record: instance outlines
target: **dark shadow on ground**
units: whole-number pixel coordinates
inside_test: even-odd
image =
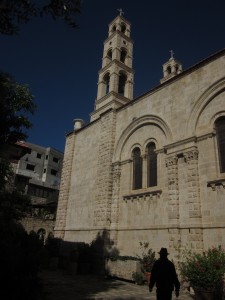
[[[42,272],[39,273],[44,287],[44,292],[46,296],[46,300],[75,299],[94,299],[94,295],[97,293],[104,293],[104,291],[115,290],[124,285],[124,282],[116,280],[108,276],[105,264],[106,261],[111,255],[120,254],[110,239],[108,230],[101,230],[97,235],[95,239],[89,244],[78,242],[70,242],[50,237],[46,244]]]
[[[124,299],[121,295],[121,290],[124,286],[124,282],[114,279],[103,278],[102,276],[92,275],[70,275],[63,273],[59,270],[55,271],[45,271],[41,274],[46,300],[62,300],[64,299],[69,300],[73,300],[96,299],[97,296],[100,299],[105,299],[106,292],[108,298],[111,292],[111,298]]]

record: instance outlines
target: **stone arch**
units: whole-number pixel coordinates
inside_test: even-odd
[[[127,49],[123,47],[120,49],[120,60],[122,63],[126,63],[127,53]]]
[[[111,61],[112,59],[112,48],[111,48],[110,49],[109,48],[107,52],[107,56]]]
[[[127,74],[123,71],[121,70],[119,73],[119,78],[118,89],[118,93],[121,95],[125,96],[125,91],[127,79]]]
[[[110,89],[110,74],[108,71],[103,77],[104,89],[104,93],[105,95],[109,93]]]
[[[126,25],[123,21],[121,24],[121,32],[124,33],[126,32]]]
[[[155,144],[158,149],[159,144],[158,146],[158,141],[154,138],[150,137],[152,138],[148,138],[145,142],[143,146],[144,152],[145,153],[146,152],[146,148],[149,143],[155,143]]]
[[[196,133],[196,131],[199,119],[203,111],[206,107],[215,97],[219,95],[225,91],[225,77],[219,80],[213,84],[199,97],[194,106],[191,112],[190,117],[187,124],[187,132],[191,135],[197,134]]]
[[[160,128],[160,129],[163,133],[165,136],[168,143],[172,141],[172,133],[169,127],[166,122],[159,117],[154,115],[146,115],[136,119],[129,125],[127,127],[122,133],[118,141],[115,149],[113,161],[119,161],[121,160],[121,156],[122,150],[127,141],[132,134],[141,127],[152,124]]]
[[[166,67],[168,68],[166,69],[168,74],[171,74],[172,73],[172,69],[170,65]]]
[[[209,122],[210,126],[210,127],[212,130],[215,129],[215,124],[216,120],[220,118],[221,117],[225,117],[225,110],[222,110],[218,112],[212,116]]]
[[[141,144],[140,143],[137,143],[133,144],[129,151],[131,154],[133,150],[138,147],[139,148],[140,148],[142,156],[144,153],[143,152],[143,148]]]

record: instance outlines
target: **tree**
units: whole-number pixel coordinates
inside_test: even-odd
[[[0,0],[0,33],[8,35],[14,35],[19,33],[19,25],[25,23],[29,22],[32,18],[37,17],[41,17],[45,15],[50,15],[54,19],[61,19],[65,22],[70,26],[74,28],[78,27],[77,23],[75,20],[75,15],[80,12],[81,0],[47,0],[43,1],[17,0]],[[43,3],[47,3],[44,6]]]
[[[33,97],[27,85],[17,83],[9,74],[0,71],[0,150],[0,219],[19,219],[24,215],[24,211],[29,199],[23,195],[23,192],[17,189],[11,182],[14,175],[9,159],[10,148],[13,147],[18,140],[24,140],[28,137],[24,130],[29,129],[32,125],[28,118],[30,114],[34,113],[36,107],[33,101]]]
[[[29,129],[32,125],[28,118],[30,114],[34,113],[36,106],[33,101],[33,96],[30,91],[27,85],[20,84],[15,81],[12,76],[4,72],[0,72],[0,129],[1,127],[0,136],[0,147],[6,144],[13,144],[19,140],[24,140],[27,138],[27,134],[24,131],[24,129]]]

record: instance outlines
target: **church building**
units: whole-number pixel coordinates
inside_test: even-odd
[[[91,243],[104,231],[108,232],[110,240],[121,255],[135,255],[141,241],[146,241],[154,251],[158,252],[161,247],[167,247],[171,258],[176,257],[180,248],[188,247],[198,251],[219,245],[225,246],[225,49],[203,60],[187,70],[183,70],[180,62],[176,60],[172,52],[169,60],[163,65],[162,78],[159,85],[145,94],[133,99],[134,71],[132,67],[133,53],[133,41],[131,37],[131,24],[120,13],[109,25],[108,36],[104,43],[102,62],[102,67],[99,72],[97,96],[89,124],[85,124],[81,119],[74,119],[74,131],[67,134],[55,231],[55,236],[67,241]]]

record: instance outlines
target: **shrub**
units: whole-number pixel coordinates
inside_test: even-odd
[[[192,252],[191,250],[183,251],[183,260],[180,264],[180,269],[181,275],[185,281],[189,281],[190,285],[195,289],[200,289],[213,290],[217,286],[219,286],[222,281],[223,276],[225,272],[225,253],[221,246],[217,247],[213,247],[209,249],[201,254]]]
[[[142,252],[140,257],[138,254],[137,258],[138,257],[141,263],[143,271],[146,272],[151,272],[153,266],[155,261],[156,261],[155,255],[155,251],[154,251],[150,248],[149,247],[149,243],[147,242],[139,242],[141,250]]]
[[[132,274],[132,278],[135,282],[136,283],[139,285],[143,284],[144,280],[143,274],[138,272],[133,272]]]

